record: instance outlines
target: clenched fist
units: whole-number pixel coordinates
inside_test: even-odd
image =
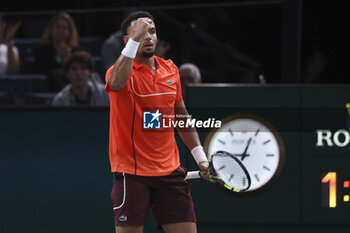
[[[138,42],[153,28],[155,28],[154,22],[151,19],[147,18],[138,18],[138,19],[132,22],[130,28],[130,36],[133,40]]]

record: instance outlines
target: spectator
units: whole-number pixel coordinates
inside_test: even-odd
[[[183,97],[185,101],[187,97],[187,88],[190,83],[200,83],[202,82],[201,75],[199,68],[195,65],[191,63],[183,63],[179,68],[179,73],[181,81],[182,91]]]
[[[20,69],[20,65],[19,54],[17,47],[13,45],[13,39],[20,25],[20,22],[18,22],[14,25],[9,25],[7,26],[7,30],[5,31],[7,23],[5,22],[1,16],[0,17],[0,43],[1,41],[0,48],[0,74],[12,74],[19,73]],[[1,43],[4,39],[5,43]]]
[[[69,14],[65,12],[59,12],[52,17],[49,22],[45,31],[42,36],[42,46],[37,53],[37,66],[38,73],[43,73],[47,75],[49,79],[50,90],[54,92],[60,91],[68,82],[67,78],[63,74],[63,61],[74,51],[78,49],[79,39],[77,30],[75,24],[73,20]]]
[[[123,41],[123,33],[120,31],[116,31],[116,32],[109,36],[107,40],[104,43],[102,47],[101,53],[104,69],[107,70],[115,63],[117,58],[120,56],[121,52],[125,45]]]
[[[68,79],[70,83],[54,97],[53,105],[58,106],[75,106],[79,105],[94,106],[109,106],[109,99],[108,95],[105,91],[105,87],[104,84],[99,83],[91,81],[91,77],[93,68],[93,60],[88,52],[80,50],[72,53],[65,59],[64,64],[64,68],[65,74]]]
[[[328,57],[324,50],[320,48],[310,46],[302,52],[306,53],[305,54],[304,56],[304,53],[302,57],[301,72],[301,79],[302,83],[312,84],[313,83],[325,83],[327,80],[328,73],[327,66],[328,68],[330,62]]]

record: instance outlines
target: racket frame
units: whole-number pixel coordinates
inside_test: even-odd
[[[236,194],[244,192],[248,190],[251,184],[251,179],[248,171],[240,160],[230,153],[225,151],[218,151],[209,157],[209,169],[210,173],[209,176],[207,175],[209,178],[214,180],[216,185],[222,190],[231,194]],[[247,178],[248,185],[247,188],[241,189],[237,189],[224,182],[221,178],[217,173],[214,167],[213,162],[213,157],[216,156],[220,156],[220,154],[224,154],[230,157],[241,167],[245,174]],[[204,180],[203,176],[205,173],[205,171],[191,171],[187,173],[186,180],[191,179],[203,178]]]
[[[210,158],[210,164],[209,162],[210,172],[212,173],[214,180],[216,180],[218,184],[219,187],[224,188],[225,191],[228,191],[238,193],[247,191],[250,187],[251,183],[251,179],[248,171],[241,161],[236,157],[230,153],[226,151],[216,151]],[[230,157],[241,167],[245,174],[247,178],[248,185],[246,188],[242,189],[237,189],[224,182],[219,175],[215,169],[213,163],[213,157],[216,156],[220,156],[220,154],[224,154]]]

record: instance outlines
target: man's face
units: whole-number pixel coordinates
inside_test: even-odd
[[[69,68],[66,73],[66,75],[70,82],[73,88],[81,88],[87,85],[90,77],[91,73],[90,69],[86,66],[78,63],[73,63]]]
[[[157,41],[157,37],[155,25],[153,21],[147,18],[147,19],[151,21],[152,26],[142,39],[140,40],[140,44],[137,53],[142,55],[144,57],[148,58],[153,56],[156,48]],[[129,32],[131,31],[133,26],[134,26],[136,20],[135,20],[133,21],[132,21],[130,26],[129,28]]]

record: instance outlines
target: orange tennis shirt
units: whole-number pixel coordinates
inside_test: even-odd
[[[106,90],[109,94],[110,102],[110,124],[109,147],[109,154],[112,172],[121,172],[143,176],[159,176],[168,175],[180,166],[179,154],[174,134],[174,129],[162,127],[162,116],[171,115],[175,115],[175,105],[182,101],[182,95],[180,79],[178,69],[174,63],[170,60],[166,61],[158,57],[154,56],[157,69],[154,76],[148,66],[140,64],[134,61],[130,76],[126,84],[122,90],[118,91],[113,91],[108,87],[108,82],[114,67],[110,67],[106,74]],[[149,123],[154,124],[156,128],[148,128]]]

